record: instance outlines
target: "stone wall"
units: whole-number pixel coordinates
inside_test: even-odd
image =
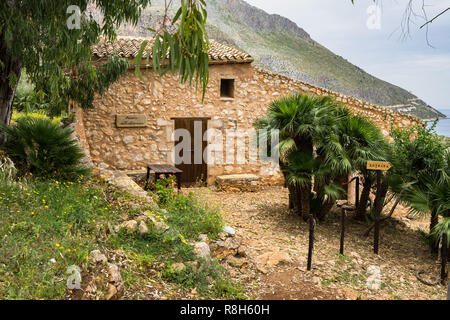
[[[221,132],[235,129],[250,130],[254,122],[265,115],[269,103],[280,96],[296,92],[335,96],[337,100],[341,101],[356,113],[365,115],[377,123],[382,129],[384,134],[389,135],[390,120],[398,127],[405,127],[418,123],[419,119],[405,115],[298,81],[258,69],[249,64],[235,64],[219,65],[210,65],[210,79],[204,101],[201,98],[201,91],[180,84],[177,77],[169,74],[161,78],[154,74],[151,69],[143,70],[144,82],[140,81],[132,69],[124,76],[110,87],[103,97],[96,97],[94,110],[77,111],[78,133],[90,156],[95,165],[102,169],[111,170],[143,170],[148,163],[172,163],[174,121],[171,119],[178,117],[209,117],[208,129],[214,128]],[[282,184],[282,176],[277,168],[272,168],[269,164],[257,163],[249,164],[248,153],[244,164],[208,164],[208,183],[213,183],[216,176],[227,174],[257,174],[265,184]],[[115,122],[115,114],[146,114],[148,126],[144,128],[117,128]],[[220,78],[235,79],[234,99],[220,97]]]
[[[351,97],[323,88],[317,87],[301,81],[291,79],[287,77],[273,73],[269,71],[256,68],[256,72],[265,84],[270,86],[276,89],[283,94],[287,93],[291,93],[295,90],[301,93],[310,93],[322,96],[330,96],[334,97],[336,101],[342,102],[346,106],[355,114],[363,115],[376,123],[380,128],[385,136],[389,136],[391,123],[396,127],[401,128],[406,128],[423,122],[421,119],[411,116],[383,107],[355,98]]]

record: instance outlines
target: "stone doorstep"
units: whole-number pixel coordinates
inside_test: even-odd
[[[226,191],[251,191],[253,192],[259,190],[259,184],[260,180],[259,177],[253,174],[235,174],[233,175],[224,175],[216,177],[216,183],[219,190]]]
[[[242,183],[247,183],[249,184],[254,181],[259,182],[259,177],[253,174],[234,174],[232,175],[227,175],[217,176],[216,179],[216,183],[220,184],[229,183],[241,182]]]

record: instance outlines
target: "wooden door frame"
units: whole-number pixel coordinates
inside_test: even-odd
[[[199,120],[203,121],[206,120],[206,126],[205,131],[209,130],[208,129],[208,121],[212,120],[211,119],[211,117],[201,117],[189,116],[185,117],[182,116],[178,117],[171,117],[170,120],[173,121],[174,131],[176,130],[175,120],[181,120],[179,119],[188,120]],[[208,174],[209,170],[208,159],[204,159],[202,160],[206,162],[206,167],[205,186],[208,186]],[[202,149],[202,155],[203,153],[204,149],[203,151]],[[202,140],[203,142],[203,138],[202,136]],[[208,146],[208,142],[207,140],[207,144]],[[175,143],[174,141],[174,145],[175,147]]]

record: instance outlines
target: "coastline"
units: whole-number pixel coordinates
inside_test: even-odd
[[[433,118],[429,119],[421,119],[425,122],[432,122],[436,120],[436,118]],[[446,117],[438,117],[437,119],[439,120],[450,119],[448,116],[444,116]]]

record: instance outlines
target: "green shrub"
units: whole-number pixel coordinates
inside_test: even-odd
[[[26,90],[19,90],[16,95],[14,102],[14,109],[20,112],[30,113],[45,110],[49,108],[49,104],[46,100],[47,96],[44,92],[40,91],[35,91],[31,89]]]
[[[36,176],[46,178],[52,177],[54,178],[69,179],[74,178],[79,175],[85,175],[90,171],[80,164],[80,160],[84,157],[84,155],[76,140],[72,138],[72,130],[64,129],[57,125],[46,119],[24,117],[17,120],[15,124],[11,127],[5,126],[0,127],[7,137],[7,141],[5,149],[9,157],[15,162],[22,174],[30,173]]]
[[[161,174],[155,185],[156,193],[158,197],[158,202],[160,205],[164,205],[168,203],[173,200],[176,194],[174,190],[174,188],[176,185],[176,177],[173,175],[166,176],[162,174]]]
[[[200,200],[191,194],[186,195],[182,194],[178,194],[173,199],[166,207],[167,211],[167,222],[174,227],[185,237],[191,239],[196,239],[201,234],[207,234],[211,238],[216,238],[221,231],[223,226],[223,220],[218,209],[213,208]]]
[[[11,123],[11,124],[15,124],[18,120],[25,118],[35,118],[44,119],[48,120],[57,125],[59,125],[61,121],[61,117],[55,117],[51,118],[47,116],[44,112],[41,111],[39,112],[26,113],[22,112],[14,112],[12,116]]]

